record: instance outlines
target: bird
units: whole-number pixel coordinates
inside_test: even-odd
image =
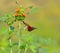
[[[30,32],[36,29],[36,28],[31,26],[25,22],[23,20],[24,26],[25,24],[25,29],[26,29]]]

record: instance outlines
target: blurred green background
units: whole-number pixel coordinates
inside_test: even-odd
[[[36,12],[34,12],[27,16],[30,18],[26,18],[25,21],[29,23],[31,25],[36,27],[37,29],[31,32],[31,34],[33,34],[37,36],[37,39],[40,37],[46,38],[44,39],[46,40],[50,39],[55,41],[57,43],[54,43],[54,46],[48,45],[50,46],[41,45],[41,47],[50,49],[50,53],[54,52],[52,51],[56,51],[60,50],[60,0],[18,0],[16,1],[18,1],[19,5],[23,5],[25,8],[32,5],[33,6],[39,9],[36,10]],[[17,6],[15,2],[16,0],[4,0],[0,0],[0,16],[4,15],[4,13],[9,13],[13,11],[14,11],[14,10],[16,7]],[[5,24],[1,24],[1,21],[0,23],[1,25],[6,27],[6,25]],[[0,28],[0,30],[1,30],[1,29]],[[49,41],[48,40],[48,42],[49,42]],[[52,43],[51,42],[51,44],[52,44]],[[56,45],[55,46],[55,44],[56,44]]]

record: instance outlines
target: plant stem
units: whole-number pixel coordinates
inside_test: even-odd
[[[27,51],[28,44],[27,46],[27,43],[25,49],[24,53],[28,52]]]
[[[12,45],[12,41],[10,36],[8,39],[10,44],[11,45]],[[13,53],[12,46],[10,49],[10,53]],[[10,27],[9,30],[10,32]],[[9,36],[11,35],[10,33]]]
[[[18,51],[18,53],[20,53],[20,40],[19,40]]]
[[[20,49],[21,41],[21,22],[19,20],[18,25],[19,34],[20,38],[19,36],[19,41],[18,44],[19,42],[18,49],[18,53],[22,52],[21,51]]]
[[[9,40],[10,44],[10,46],[12,42],[11,39]],[[13,52],[12,48],[12,46],[10,52],[11,53],[13,53],[12,50]]]

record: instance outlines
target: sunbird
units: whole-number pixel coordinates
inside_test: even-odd
[[[24,25],[26,26],[25,29],[29,31],[35,30],[36,28],[31,26],[25,22],[23,20]]]

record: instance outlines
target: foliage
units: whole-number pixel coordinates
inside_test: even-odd
[[[0,51],[1,53],[5,53],[6,52],[6,53],[9,53],[9,50],[11,52],[10,50],[16,46],[16,47],[18,51],[17,52],[19,52],[19,50],[22,50],[20,51],[21,52],[23,51],[24,53],[27,53],[27,51],[30,49],[30,52],[36,53],[36,48],[35,45],[33,44],[33,42],[36,42],[33,40],[34,37],[29,35],[22,36],[22,33],[21,33],[21,22],[23,22],[27,15],[28,15],[35,10],[34,9],[33,6],[30,6],[28,8],[30,8],[30,11],[29,12],[27,12],[27,14],[24,12],[24,7],[21,4],[20,7],[16,9],[15,10],[14,13],[12,12],[12,13],[6,14],[4,16],[0,17],[0,20],[1,22],[6,23],[7,26],[8,26],[8,28],[5,27],[0,27],[0,35],[2,37],[0,42],[0,49],[2,50]],[[18,23],[18,27],[17,27],[18,29],[16,30],[17,32],[16,32],[17,41],[14,42],[12,41],[13,33],[15,31],[15,28],[13,24],[14,24],[14,22],[17,22]],[[25,22],[23,24],[25,24],[28,27],[28,31],[32,31],[33,30],[33,27],[31,27],[29,24],[27,24]],[[12,50],[12,52],[14,51]],[[21,40],[19,41],[19,40]],[[29,14],[28,13],[29,13]],[[31,30],[30,29],[31,29]],[[8,50],[8,51],[7,50]]]
[[[3,27],[0,26],[0,36],[1,38],[0,38],[0,53],[10,53],[11,52],[11,48],[13,53],[16,53],[20,51],[20,53],[49,53],[49,48],[47,47],[47,48],[44,48],[44,46],[51,46],[52,47],[56,46],[56,42],[50,38],[46,39],[42,37],[37,37],[35,34],[30,34],[32,31],[34,27],[32,27],[29,24],[23,23],[24,20],[26,19],[26,16],[30,14],[31,12],[35,12],[37,8],[34,8],[33,6],[30,6],[28,7],[30,9],[30,11],[26,13],[25,13],[25,10],[24,7],[22,5],[13,12],[8,14],[6,14],[4,16],[0,17],[0,20],[1,22],[6,23],[7,26],[9,27],[7,28],[3,26]],[[28,31],[24,36],[22,33],[23,30],[21,29],[22,27],[21,27],[21,21],[24,25],[27,26],[27,31]],[[14,22],[17,22],[18,23],[17,31],[14,25],[13,26]],[[29,30],[29,29],[32,29],[32,30]],[[16,38],[16,40],[13,39]],[[16,34],[14,35],[14,34]],[[16,35],[16,37],[15,36]],[[53,53],[51,52],[51,53]],[[27,8],[26,8],[27,9]],[[14,37],[13,36],[14,36]],[[13,40],[14,40],[14,41]],[[20,50],[21,50],[21,51]],[[55,52],[55,51],[54,51]]]

